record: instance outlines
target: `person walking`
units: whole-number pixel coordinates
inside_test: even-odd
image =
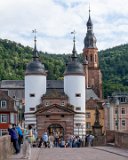
[[[47,132],[44,132],[43,136],[42,134],[42,139],[44,143],[45,148],[49,147],[48,146],[48,137]]]
[[[9,134],[11,137],[11,141],[13,144],[15,151],[15,152],[17,155],[20,151],[18,140],[18,135],[16,131],[12,126],[12,124],[9,124],[9,126],[8,130]]]
[[[54,146],[54,137],[52,133],[51,133],[49,137],[49,140],[50,148],[53,148]]]
[[[26,130],[24,130],[24,136],[23,149],[22,147],[23,153],[23,157],[20,158],[27,159],[31,159],[31,143],[32,143],[31,139],[33,138],[32,127],[31,125],[28,125],[28,129]]]

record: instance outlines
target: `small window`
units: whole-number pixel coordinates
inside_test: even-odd
[[[36,108],[32,107],[28,110],[33,111],[35,111],[35,109]]]
[[[76,107],[76,110],[81,110],[81,108],[80,107]]]
[[[1,103],[1,108],[6,108],[7,106],[7,102],[4,100],[2,100]]]
[[[50,116],[51,115],[46,115],[46,118],[49,118]]]
[[[91,129],[91,123],[90,122],[86,122],[86,129]]]
[[[76,93],[75,96],[77,97],[81,97],[81,94],[80,93]]]
[[[7,135],[8,133],[7,129],[1,129],[1,136]]]
[[[115,114],[118,114],[118,108],[115,108]]]
[[[126,124],[125,120],[122,120],[122,125],[124,128]]]
[[[64,106],[65,104],[65,102],[63,100],[61,103],[61,106]]]
[[[48,106],[50,104],[47,102],[45,102],[45,106]]]
[[[1,114],[0,117],[0,123],[8,123],[8,115],[6,114]]]
[[[31,92],[30,97],[35,97],[35,95],[36,94],[32,93]]]
[[[119,97],[120,104],[121,103],[125,103],[126,101],[126,97]]]
[[[64,117],[64,115],[61,115],[61,117]]]
[[[90,112],[86,112],[86,118],[91,118],[91,116]]]
[[[125,114],[125,108],[122,108],[121,111],[122,114]]]

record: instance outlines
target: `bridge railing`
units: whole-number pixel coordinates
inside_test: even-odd
[[[11,156],[12,150],[12,149],[10,137],[11,136],[7,135],[5,136],[1,136],[0,139],[0,160],[6,160],[9,156],[10,154]]]

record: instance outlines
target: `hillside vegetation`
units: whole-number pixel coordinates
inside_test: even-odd
[[[124,44],[126,45],[121,45],[113,48],[102,51],[99,52],[99,62],[100,66],[103,76],[103,86],[104,96],[111,95],[112,92],[117,91],[128,91],[128,44]],[[32,57],[32,48],[28,47],[29,46],[25,47],[24,46],[18,43],[7,40],[4,40],[0,39],[0,79],[3,80],[16,80],[24,79],[24,73],[26,66],[27,63],[31,61]],[[63,75],[65,68],[65,66],[68,61],[70,54],[51,54],[47,53],[39,52],[41,62],[44,63],[46,70],[48,70],[48,79],[63,79]],[[79,58],[82,63],[82,56],[80,53]]]

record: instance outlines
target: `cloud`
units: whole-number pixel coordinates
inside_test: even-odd
[[[69,33],[75,29],[76,31],[76,37],[77,51],[81,54],[83,47],[83,41],[86,34],[86,23],[88,19],[89,0],[48,0],[44,1],[40,0],[0,0],[0,37],[12,40],[18,42],[22,43],[24,45],[28,45],[33,46],[33,34],[31,33],[32,29],[37,29],[38,47],[39,50],[56,53],[71,53],[72,49],[72,35]],[[97,39],[97,46],[99,50],[104,49],[115,46],[120,44],[127,43],[128,39],[128,25],[127,18],[128,20],[127,0],[121,0],[123,1],[117,0],[90,0],[91,10],[91,16],[94,26],[94,32]]]

